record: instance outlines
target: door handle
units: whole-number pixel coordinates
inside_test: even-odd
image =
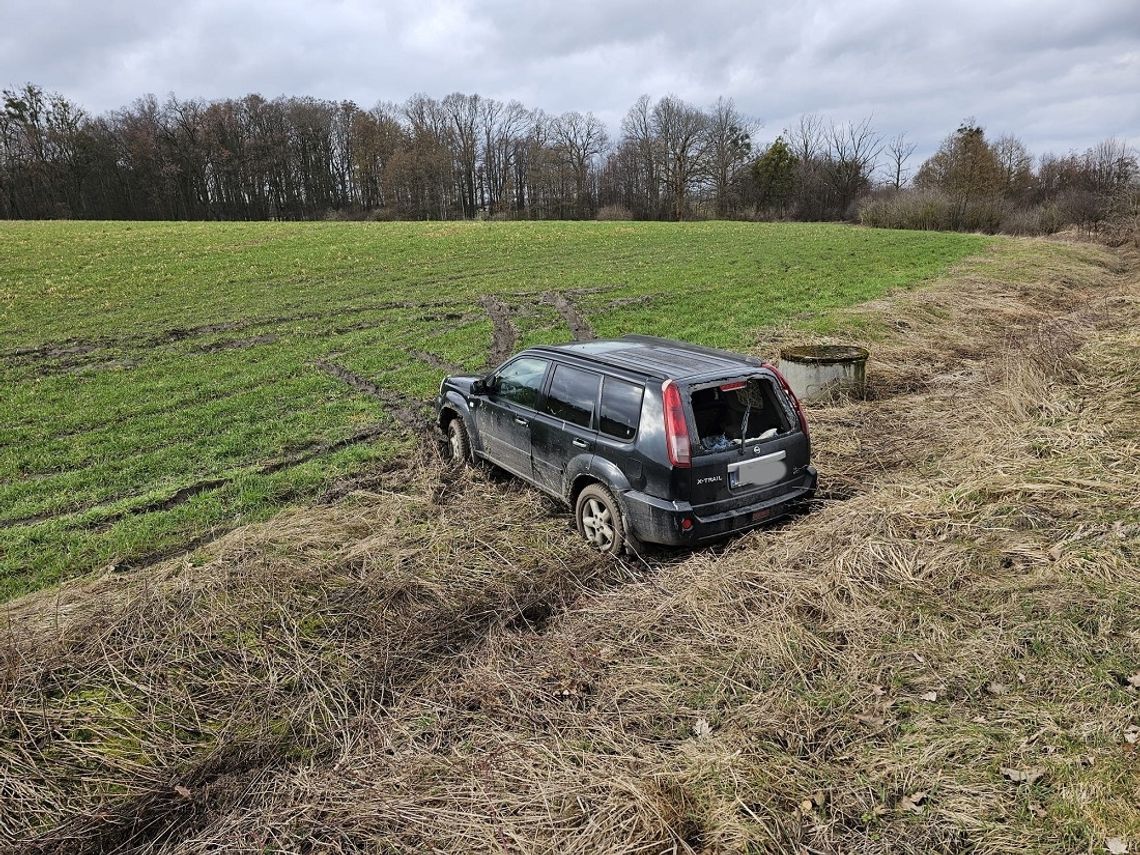
[[[515,423],[522,425],[526,425],[529,423],[526,419],[516,416],[514,418]]]
[[[572,444],[580,448],[589,448],[589,443],[583,439],[577,438],[572,439]]]

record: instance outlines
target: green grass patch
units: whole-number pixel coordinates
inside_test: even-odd
[[[567,323],[541,296],[549,291],[565,292],[602,337],[640,331],[736,349],[749,349],[762,326],[783,322],[824,329],[829,312],[926,280],[991,242],[981,236],[860,229],[833,225],[714,223],[7,223],[0,224],[0,485],[0,601],[100,566],[140,561],[265,516],[374,461],[389,459],[410,447],[398,434],[262,474],[266,466],[304,450],[336,442],[388,417],[378,402],[313,368],[314,359],[332,359],[393,391],[418,399],[430,398],[444,373],[422,354],[474,371],[483,368],[492,327],[478,300],[490,293],[513,308],[521,345],[569,339]],[[156,505],[203,480],[223,482],[167,509]]]

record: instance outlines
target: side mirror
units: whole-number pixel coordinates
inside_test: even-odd
[[[471,393],[477,395],[486,395],[490,390],[490,386],[486,379],[476,379],[471,386]]]

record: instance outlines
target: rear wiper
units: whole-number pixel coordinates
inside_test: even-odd
[[[747,426],[752,406],[751,400],[748,400],[741,426],[741,436],[740,453],[742,457],[744,455],[745,445],[747,434]]]

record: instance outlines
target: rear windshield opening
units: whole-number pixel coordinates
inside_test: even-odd
[[[698,453],[714,453],[740,447],[742,435],[746,441],[765,439],[787,432],[791,427],[771,383],[761,378],[753,378],[745,382],[726,383],[692,390],[690,398],[697,431]]]

